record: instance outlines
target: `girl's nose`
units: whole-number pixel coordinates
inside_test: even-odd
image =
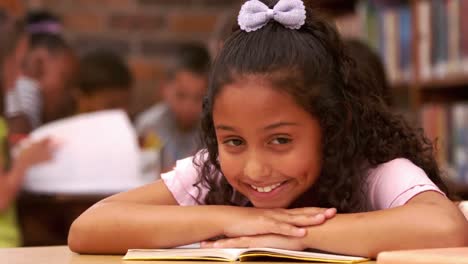
[[[271,170],[269,166],[264,162],[256,158],[249,158],[249,159],[246,163],[244,169],[244,175],[253,181],[258,181],[260,182],[269,177],[271,173]]]

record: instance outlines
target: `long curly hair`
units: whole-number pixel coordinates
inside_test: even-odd
[[[340,37],[335,28],[311,9],[307,8],[307,21],[299,30],[291,30],[274,21],[269,22],[266,26],[254,32],[247,33],[237,28],[228,39],[213,64],[208,92],[203,105],[202,130],[203,153],[193,161],[199,170],[199,181],[193,186],[210,189],[207,195],[201,203],[210,204],[241,205],[238,198],[242,196],[227,181],[223,176],[218,159],[218,145],[213,120],[213,106],[217,95],[224,86],[243,76],[252,75],[264,76],[276,89],[287,92],[304,109],[319,120],[322,131],[323,164],[321,173],[313,186],[294,203],[290,207],[316,206],[325,208],[333,207],[342,213],[358,212],[367,210],[363,194],[369,170],[381,164],[397,158],[406,158],[425,171],[428,176],[443,192],[448,191],[441,179],[439,169],[433,155],[432,143],[424,137],[421,129],[414,129],[400,116],[393,113],[380,96],[374,80],[361,72],[354,61],[347,55]],[[276,4],[277,0],[261,0],[271,8]]]

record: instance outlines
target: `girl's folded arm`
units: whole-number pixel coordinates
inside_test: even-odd
[[[195,242],[217,236],[223,233],[218,214],[220,210],[213,207],[203,206],[184,207],[179,206],[168,189],[162,181],[157,182],[125,193],[118,194],[104,200],[91,207],[76,220],[71,227],[68,240],[69,246],[73,251],[80,253],[102,253],[106,254],[117,253],[125,253],[128,248],[161,248],[172,247]]]
[[[314,248],[322,250],[347,254],[374,257],[380,252],[390,250],[444,247],[461,247],[468,246],[468,223],[456,206],[441,194],[429,191],[417,195],[405,205],[391,209],[355,214],[339,214],[321,226],[309,227],[307,236],[303,240],[304,248]]]
[[[328,219],[333,217],[336,211],[324,208],[308,208],[291,210],[279,209],[262,209],[233,206],[179,206],[169,190],[161,180],[153,184],[124,193],[113,196],[100,202],[89,209],[72,224],[69,235],[69,247],[74,251],[80,253],[121,254],[132,248],[170,248],[202,241],[223,235],[234,237],[264,234],[276,234],[297,237],[303,237],[306,232],[305,227],[321,224]]]

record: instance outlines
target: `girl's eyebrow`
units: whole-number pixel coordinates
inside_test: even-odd
[[[264,130],[272,130],[280,127],[287,126],[299,126],[299,124],[298,123],[290,122],[276,122],[278,123],[274,123],[265,127],[264,126]],[[218,125],[214,128],[217,130],[223,130],[227,131],[236,132],[237,130],[233,127],[220,124],[222,125]]]
[[[214,128],[217,130],[224,130],[234,132],[236,132],[236,129],[232,127],[225,125],[218,125]]]
[[[276,122],[278,123],[274,123],[265,127],[264,130],[271,130],[284,126],[299,126],[299,124],[298,123],[290,122]]]

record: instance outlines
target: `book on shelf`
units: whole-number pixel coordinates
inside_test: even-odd
[[[436,147],[436,157],[439,164],[453,172],[451,176],[454,181],[460,183],[468,184],[468,103],[464,102],[450,104],[446,103],[432,103],[423,105],[421,112],[421,122],[426,136],[433,141]]]
[[[468,12],[468,1],[458,0],[429,0],[407,1],[375,1],[364,1],[365,4],[359,5],[363,23],[364,36],[372,46],[378,50],[385,63],[389,77],[390,82],[426,81],[436,79],[444,79],[454,76],[458,76],[468,72],[468,17],[464,14]]]
[[[232,262],[239,261],[250,261],[272,259],[279,261],[307,261],[319,263],[358,263],[368,261],[369,259],[361,257],[340,255],[305,251],[297,251],[269,248],[209,248],[205,249],[195,248],[179,248],[175,249],[129,249],[123,260],[128,260],[132,261],[139,260],[175,260],[184,261],[188,260],[193,261],[203,260],[214,261]]]

